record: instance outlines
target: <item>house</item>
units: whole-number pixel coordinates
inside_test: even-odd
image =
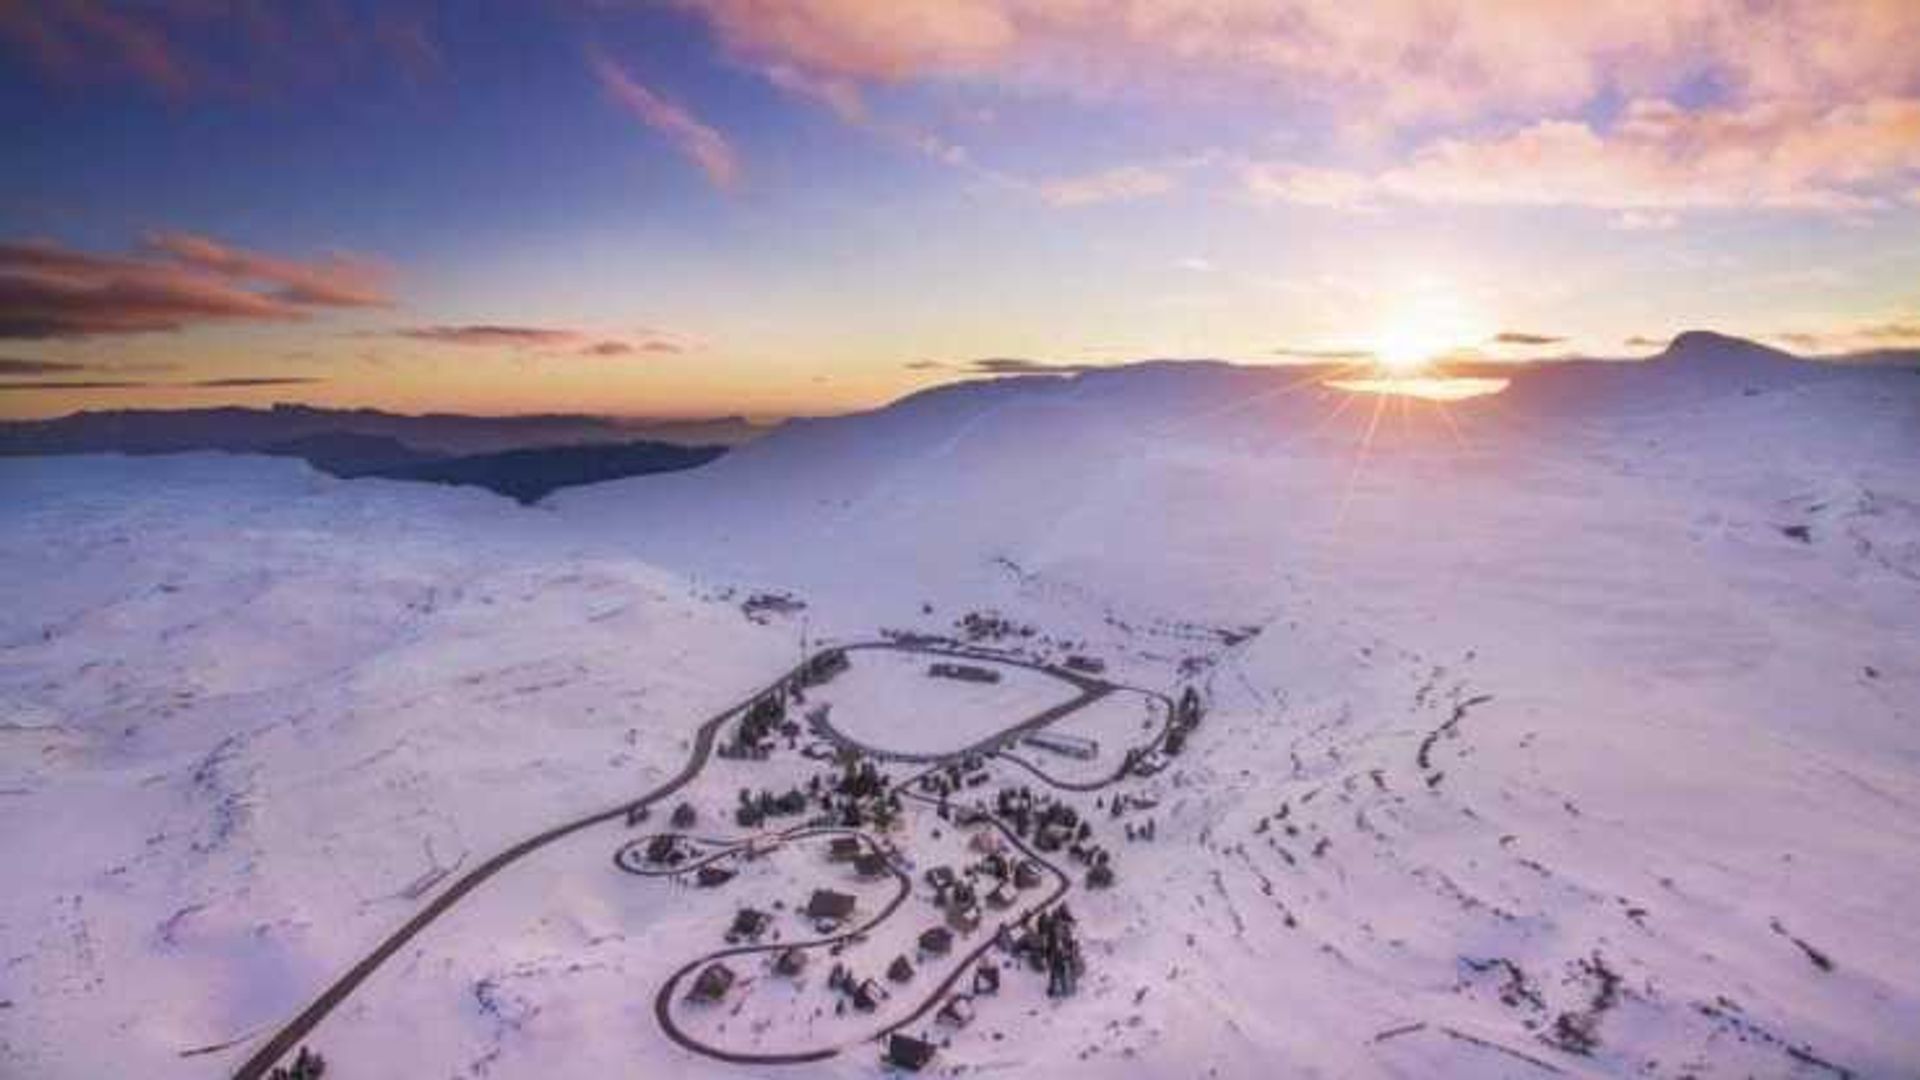
[[[695,883],[698,888],[713,888],[724,884],[737,875],[735,871],[714,865],[709,864],[698,868],[695,874]]]
[[[764,912],[751,908],[743,908],[738,911],[726,937],[729,942],[758,940],[765,932],[770,922],[770,917]]]
[[[1065,668],[1079,673],[1096,675],[1104,672],[1106,665],[1103,660],[1083,654],[1072,654],[1065,658]]]
[[[850,997],[856,1009],[862,1012],[872,1012],[889,996],[881,986],[870,977],[855,984],[850,992]]]
[[[970,848],[977,853],[984,854],[990,854],[997,853],[1004,844],[999,834],[990,828],[975,832],[969,842]]]
[[[829,842],[828,859],[834,862],[852,862],[862,854],[863,846],[858,838],[851,836],[836,836]]]
[[[929,677],[949,679],[976,683],[991,684],[1001,682],[1000,672],[989,668],[966,664],[935,662],[928,669]]]
[[[887,977],[894,982],[903,983],[911,980],[914,974],[914,968],[904,955],[899,955],[891,962],[886,970]]]
[[[946,923],[953,931],[968,935],[978,929],[982,918],[977,907],[970,906],[952,905],[947,909]]]
[[[1096,740],[1060,732],[1037,731],[1026,735],[1021,739],[1024,744],[1056,754],[1082,761],[1093,760],[1098,756],[1099,744]]]
[[[723,999],[737,978],[732,969],[723,962],[716,961],[703,968],[686,995],[686,1000],[713,1003]]]
[[[1089,889],[1102,889],[1111,887],[1115,880],[1115,875],[1109,863],[1103,861],[1092,867],[1086,878],[1086,884]]]
[[[854,870],[859,877],[865,879],[878,878],[889,874],[891,867],[886,857],[876,852],[859,855],[853,862]]]
[[[1030,859],[1022,859],[1014,866],[1013,881],[1015,887],[1024,890],[1034,888],[1040,885],[1043,880],[1041,869],[1037,863]]]
[[[984,963],[975,969],[973,983],[973,992],[976,996],[997,994],[1000,987],[1000,969],[996,964]]]
[[[987,895],[985,901],[988,907],[1002,910],[1011,906],[1014,902],[1017,894],[1012,887],[1004,882],[994,887]]]
[[[956,880],[956,875],[950,866],[944,865],[940,865],[930,868],[925,875],[926,883],[937,892],[943,892],[952,887]]]
[[[791,978],[803,973],[807,963],[807,951],[797,948],[788,948],[777,955],[774,964],[774,971],[779,975]]]
[[[936,1014],[936,1022],[952,1028],[964,1028],[973,1021],[974,1013],[971,996],[957,994],[948,999]]]
[[[945,955],[950,951],[953,941],[953,932],[944,927],[936,926],[922,932],[918,939],[919,948],[925,953],[936,956]]]
[[[918,1038],[894,1032],[889,1038],[886,1058],[888,1063],[903,1070],[917,1072],[926,1066],[934,1057],[936,1049],[933,1044]]]
[[[813,892],[805,908],[805,913],[809,918],[837,922],[845,920],[855,910],[856,898],[851,895],[827,889],[818,889]]]
[[[676,807],[671,816],[670,821],[673,828],[685,830],[694,826],[697,819],[696,812],[690,803],[682,802]]]
[[[645,851],[647,861],[656,864],[664,864],[678,862],[680,858],[680,837],[669,834],[663,834],[652,837],[648,842]]]

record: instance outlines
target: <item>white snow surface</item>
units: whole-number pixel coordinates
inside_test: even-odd
[[[681,766],[695,726],[781,673],[807,641],[870,639],[883,627],[950,634],[966,612],[992,612],[1035,631],[1015,644],[1038,656],[1099,655],[1116,682],[1170,691],[1192,682],[1210,706],[1186,753],[1139,790],[1158,799],[1156,841],[1115,846],[1120,886],[1072,895],[1090,965],[1079,995],[1059,1001],[1013,986],[944,1048],[935,1068],[1009,1076],[1914,1076],[1920,1069],[1920,378],[1920,374],[1673,360],[1630,368],[1580,364],[1450,407],[1298,386],[1292,372],[1185,363],[949,386],[865,415],[791,424],[703,469],[572,490],[530,510],[469,490],[325,478],[292,461],[213,455],[0,460],[0,881],[0,1077],[220,1076],[450,879],[513,841],[647,790]],[[715,943],[733,903],[616,870],[609,856],[631,833],[615,823],[579,833],[502,873],[425,931],[315,1032],[335,1076],[763,1075],[680,1051],[653,1024],[652,993],[666,973]],[[793,900],[812,862],[775,857],[737,885]],[[688,797],[718,813],[755,764],[717,761]],[[873,1076],[875,1054],[853,1051],[775,1075]],[[1138,702],[1115,700],[1082,724],[1121,733],[1139,722]],[[805,611],[745,614],[740,602],[759,589],[790,592]],[[1592,1035],[1585,1054],[1568,1047],[1565,1023]]]

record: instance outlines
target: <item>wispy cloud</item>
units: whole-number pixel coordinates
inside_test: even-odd
[[[966,362],[963,369],[971,373],[997,375],[1072,374],[1101,370],[1104,365],[1099,364],[1050,362],[1023,358],[1002,357],[976,359]]]
[[[174,231],[155,231],[145,237],[149,249],[170,257],[178,263],[235,279],[259,281],[273,286],[278,297],[294,304],[345,307],[377,307],[389,304],[387,292],[390,274],[384,265],[366,258],[337,253],[306,262],[235,248],[200,234]]]
[[[589,55],[589,63],[608,96],[645,125],[666,137],[679,152],[701,168],[715,187],[725,191],[736,190],[741,181],[741,169],[735,149],[720,132],[700,120],[685,108],[665,98],[636,80],[605,56],[597,53]]]
[[[183,381],[163,381],[102,379],[0,382],[0,390],[13,391],[81,390],[147,388],[161,387],[211,389],[258,388],[317,384],[329,381],[321,377],[255,375],[251,376],[232,376]]]
[[[306,385],[327,382],[325,378],[301,376],[233,376],[198,380],[183,383],[169,384],[205,388],[234,388]]]
[[[40,240],[0,243],[0,337],[32,339],[166,331],[197,323],[227,321],[299,321],[320,309],[381,306],[387,303],[384,272],[371,261],[336,255],[313,261],[302,261],[231,248],[191,233],[159,233],[147,252],[125,255],[95,254]]]
[[[1127,165],[1080,176],[1064,177],[1038,182],[1034,188],[1045,202],[1058,207],[1075,207],[1104,203],[1133,201],[1167,193],[1175,187],[1175,177],[1166,171],[1138,165]]]
[[[1560,336],[1529,332],[1515,331],[1503,331],[1494,335],[1490,342],[1499,345],[1537,347],[1561,344],[1567,340],[1564,336]]]
[[[504,349],[526,352],[563,353],[584,357],[613,358],[646,354],[677,354],[690,350],[688,338],[664,331],[644,330],[629,336],[612,335],[580,328],[507,324],[439,324],[402,328],[390,332],[392,336],[440,345],[460,347]]]
[[[580,330],[500,324],[464,324],[460,325],[435,325],[407,328],[395,331],[396,336],[433,343],[460,346],[523,349],[568,347],[579,343],[585,335]]]
[[[86,370],[87,366],[83,364],[18,358],[0,358],[0,376],[30,376],[69,373]]]
[[[1339,362],[1360,362],[1373,360],[1374,355],[1370,350],[1353,348],[1324,348],[1281,346],[1272,350],[1273,355],[1316,361]]]

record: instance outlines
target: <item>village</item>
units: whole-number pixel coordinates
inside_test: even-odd
[[[1056,666],[1005,654],[916,642],[826,648],[748,704],[721,730],[710,767],[671,810],[636,808],[626,822],[635,834],[615,851],[614,865],[656,887],[682,890],[712,910],[712,940],[695,943],[656,989],[654,1013],[665,1036],[689,1051],[726,1062],[768,1066],[870,1052],[881,1065],[912,1072],[929,1067],[1000,1002],[1070,1000],[1087,976],[1089,961],[1075,909],[1079,897],[1124,886],[1124,846],[1154,840],[1156,800],[1140,788],[1180,751],[1203,711],[1192,688],[1175,697],[1106,683],[1100,660],[1077,655]],[[891,710],[911,701],[914,718],[902,717],[891,727],[920,729],[897,737],[879,723],[872,695],[883,691]]]

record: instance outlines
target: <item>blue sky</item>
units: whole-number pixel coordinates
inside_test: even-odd
[[[1609,6],[1420,2],[1386,5],[1176,0],[907,0],[882,7],[853,0],[249,5],[51,0],[0,14],[0,119],[11,135],[0,187],[0,413],[37,416],[86,407],[298,400],[417,409],[785,414],[861,407],[967,371],[983,357],[1075,364],[1175,355],[1276,362],[1323,350],[1531,356],[1631,353],[1684,327],[1706,325],[1819,352],[1920,345],[1920,193],[1920,12],[1901,2],[1781,3],[1764,16],[1715,0]],[[255,376],[310,381],[240,389],[192,384]]]

